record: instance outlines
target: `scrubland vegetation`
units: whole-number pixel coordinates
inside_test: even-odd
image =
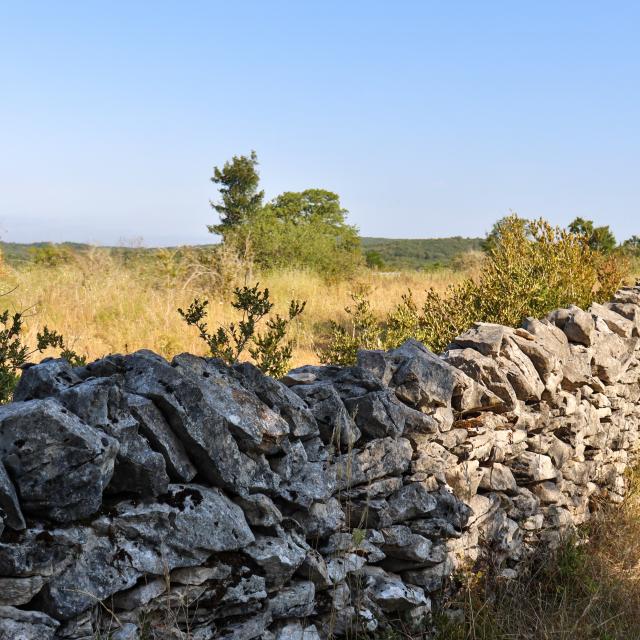
[[[32,262],[13,267],[5,264],[2,269],[3,290],[14,290],[3,298],[4,305],[12,309],[29,309],[25,323],[25,341],[34,345],[36,334],[46,325],[56,328],[74,349],[92,359],[111,353],[148,348],[168,357],[180,352],[206,353],[207,349],[194,330],[188,328],[177,312],[177,308],[187,308],[195,296],[209,299],[209,325],[231,322],[237,316],[229,303],[233,287],[257,282],[269,288],[277,312],[286,313],[289,299],[296,298],[307,301],[304,313],[294,322],[291,330],[294,346],[292,365],[319,362],[316,352],[328,330],[330,320],[349,321],[344,309],[349,304],[352,291],[367,290],[374,309],[381,317],[390,312],[403,293],[410,289],[415,290],[417,300],[422,300],[424,290],[432,287],[442,292],[449,284],[461,281],[465,274],[450,269],[429,273],[413,271],[387,274],[364,270],[351,280],[328,280],[313,271],[298,269],[264,273],[241,269],[234,261],[224,261],[223,275],[178,251],[159,251],[155,257],[126,261],[105,249],[96,248],[82,255],[74,255],[72,259],[52,265]]]
[[[513,215],[499,221],[485,240],[456,238],[439,241],[361,241],[356,228],[349,225],[337,194],[321,189],[286,192],[265,203],[259,184],[256,155],[240,156],[214,170],[212,181],[219,187],[220,199],[212,204],[221,221],[209,228],[223,238],[221,244],[169,249],[113,249],[71,245],[8,246],[0,269],[5,315],[0,317],[4,330],[0,347],[2,400],[7,400],[21,364],[48,355],[92,360],[111,353],[150,349],[168,358],[181,352],[217,355],[230,362],[249,356],[266,372],[279,377],[291,366],[321,362],[351,364],[358,348],[392,348],[413,336],[438,352],[477,320],[517,326],[525,316],[542,316],[553,309],[574,304],[586,308],[591,302],[607,300],[620,285],[640,274],[640,240],[635,236],[619,246],[609,229],[577,217],[567,229],[555,228],[542,220],[528,221]],[[459,606],[466,614],[464,624],[441,620],[444,638],[491,640],[514,638],[591,638],[603,640],[640,636],[639,537],[640,492],[636,478],[634,491],[624,507],[603,509],[599,518],[554,557],[533,565],[531,577],[504,585],[482,580],[466,585]],[[399,630],[395,637],[416,637]]]

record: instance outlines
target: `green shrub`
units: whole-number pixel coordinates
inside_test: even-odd
[[[288,370],[292,355],[292,343],[285,340],[290,323],[304,311],[306,303],[291,299],[286,319],[278,314],[268,317],[274,305],[269,299],[269,289],[260,290],[258,283],[253,287],[235,288],[232,306],[241,313],[241,319],[225,327],[221,325],[213,334],[208,327],[206,321],[208,301],[196,298],[185,312],[181,307],[178,311],[188,325],[196,327],[202,340],[206,343],[212,356],[222,359],[229,364],[237,363],[244,352],[248,351],[258,367],[265,373],[277,377],[282,377]],[[266,329],[261,335],[257,331],[257,325],[265,319]]]
[[[60,357],[66,359],[74,366],[80,366],[85,364],[85,358],[80,356],[74,351],[68,348],[62,335],[45,327],[42,332],[37,334],[36,347],[31,348],[23,342],[24,318],[24,312],[16,312],[12,314],[8,310],[4,310],[0,315],[0,405],[10,401],[15,387],[19,378],[19,371],[28,362],[30,357],[37,353],[42,353],[49,348],[55,348],[60,350]]]
[[[418,308],[410,291],[384,321],[376,323],[367,300],[359,300],[359,308],[366,311],[366,328],[362,329],[362,319],[348,310],[353,319],[350,327],[333,324],[327,344],[319,353],[322,362],[353,363],[358,347],[369,348],[376,343],[387,349],[397,346],[410,337],[418,339],[435,352],[440,352],[458,335],[464,332],[476,321],[490,322],[516,327],[528,316],[541,317],[551,310],[575,304],[586,309],[593,301],[608,301],[628,274],[629,264],[622,252],[603,253],[593,249],[584,235],[552,226],[543,220],[526,221],[514,215],[504,219],[495,225],[486,245],[487,255],[476,278],[469,278],[441,294],[432,289],[428,291],[422,307]]]
[[[220,217],[220,224],[208,226],[209,231],[221,235],[224,243],[244,258],[253,261],[264,270],[296,268],[308,269],[332,278],[347,276],[363,263],[358,229],[346,222],[347,211],[341,206],[339,195],[324,189],[309,189],[299,192],[286,191],[264,205],[264,191],[259,190],[258,160],[255,151],[249,156],[235,156],[221,168],[215,167],[212,181],[219,186],[220,201],[210,203]]]
[[[285,192],[256,212],[245,223],[226,233],[225,242],[230,243],[243,255],[251,257],[259,267],[265,270],[296,268],[305,268],[329,277],[344,277],[354,272],[362,263],[362,258],[358,233],[356,228],[346,223],[346,211],[342,208],[337,194],[321,189],[310,189],[302,192]]]
[[[29,253],[32,261],[36,264],[53,267],[72,262],[75,258],[74,252],[68,247],[63,245],[45,244],[46,245],[29,248]]]
[[[321,362],[347,366],[352,364],[356,361],[357,350],[361,348],[374,349],[382,347],[380,326],[372,311],[366,291],[350,294],[354,305],[344,308],[350,320],[348,328],[334,321],[330,322],[330,334],[327,341],[328,345],[319,354]]]

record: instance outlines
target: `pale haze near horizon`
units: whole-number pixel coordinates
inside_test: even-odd
[[[0,234],[3,240],[22,242],[65,240],[101,244],[173,245],[216,241],[205,229],[217,219],[207,203],[218,194],[209,179],[214,165],[255,148],[267,199],[289,189],[324,188],[337,192],[362,235],[413,238],[484,235],[495,220],[514,210],[525,217],[543,217],[563,226],[577,215],[610,225],[620,241],[640,232],[639,129],[639,3],[342,2],[41,3],[28,1],[0,4]]]

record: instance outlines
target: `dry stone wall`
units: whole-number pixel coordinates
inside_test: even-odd
[[[640,409],[640,288],[625,288],[609,304],[559,310],[542,320],[528,319],[519,329],[480,323],[454,341],[440,357],[413,340],[392,351],[361,351],[353,368],[307,366],[291,371],[281,383],[265,376],[248,363],[229,368],[218,361],[184,354],[169,362],[149,351],[107,357],[79,369],[54,359],[25,370],[12,403],[0,408],[0,640],[186,638],[309,640],[381,628],[391,619],[429,629],[431,612],[454,585],[450,576],[487,565],[509,580],[536,549],[553,549],[570,530],[588,520],[597,501],[621,502],[625,493],[625,473],[638,449]]]

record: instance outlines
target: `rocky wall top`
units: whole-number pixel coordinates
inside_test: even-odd
[[[640,416],[640,288],[624,288],[610,304],[558,310],[541,320],[527,319],[519,329],[478,323],[437,356],[412,339],[392,351],[361,351],[354,367],[308,366],[293,370],[280,382],[265,376],[249,363],[229,367],[216,360],[181,354],[169,362],[149,351],[106,357],[79,369],[57,359],[25,369],[12,403],[0,408],[0,640],[107,638],[306,639],[343,635],[353,629],[372,631],[396,618],[428,630],[431,612],[455,586],[450,576],[488,564],[507,580],[516,575],[524,560],[540,547],[553,548],[567,531],[589,519],[595,498],[621,502],[626,490],[624,471],[637,454]]]

